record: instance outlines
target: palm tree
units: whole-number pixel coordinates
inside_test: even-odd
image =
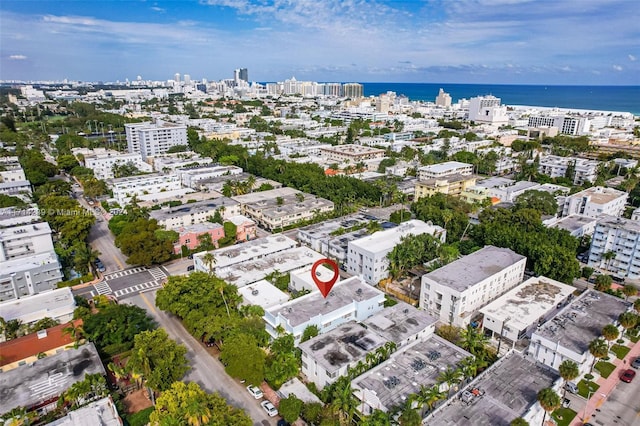
[[[633,306],[635,311],[639,314],[640,314],[640,298],[636,300],[635,299]]]
[[[331,406],[337,413],[340,419],[340,425],[350,425],[351,423],[357,402],[356,398],[354,397],[350,382],[347,377],[343,376],[335,382],[331,396],[332,398]]]
[[[207,253],[203,255],[202,260],[205,265],[207,265],[209,271],[209,275],[212,276],[214,275],[213,270],[214,266],[217,262],[217,261],[213,253],[209,252],[207,252]]]
[[[606,261],[606,268],[608,271],[610,266],[611,260],[612,260],[616,257],[616,253],[613,251],[608,251],[602,255],[602,259]]]
[[[640,317],[632,312],[628,311],[619,315],[618,321],[623,328],[627,331],[637,325]]]
[[[79,321],[73,321],[69,322],[67,326],[63,328],[62,333],[67,334],[74,340],[74,349],[77,349],[83,337],[84,331],[81,324],[77,323]]]
[[[224,294],[224,290],[226,286],[226,282],[220,279],[216,278],[213,279],[215,279],[214,288],[220,293],[224,303],[228,317],[230,318],[230,312],[229,307]]]
[[[454,369],[449,366],[437,377],[439,382],[447,385],[447,395],[450,395],[450,392],[453,387],[453,385],[457,384],[461,381],[463,374],[459,369]]]
[[[618,338],[619,334],[620,334],[618,329],[615,325],[611,324],[607,324],[609,325],[604,326],[602,330],[602,335],[607,342],[607,346],[610,347],[611,342],[616,339]]]
[[[420,389],[417,393],[413,395],[412,400],[417,403],[418,407],[422,408],[426,406],[428,411],[432,411],[437,402],[446,398],[446,394],[440,391],[439,387],[435,385],[428,387],[421,385]]]
[[[625,300],[628,300],[628,298],[637,294],[638,292],[638,290],[632,285],[628,284],[623,287],[622,291],[625,296]]]
[[[470,325],[468,325],[465,330],[462,331],[460,337],[460,345],[461,347],[477,357],[483,358],[487,355],[486,347],[488,343],[488,337],[479,330],[475,328]]]
[[[510,426],[529,426],[529,423],[521,417],[519,417],[511,421]]]
[[[550,388],[545,388],[537,393],[537,399],[540,404],[545,411],[543,417],[542,425],[544,425],[546,418],[547,412],[552,412],[561,406],[561,402],[560,398],[554,390]]]
[[[596,360],[607,356],[608,352],[608,346],[606,342],[601,338],[596,338],[590,342],[589,346],[589,350],[591,354],[594,358],[590,369],[590,373],[592,372],[595,364]]]
[[[563,399],[566,394],[566,386],[567,382],[571,381],[579,376],[579,368],[577,363],[573,361],[569,360],[564,360],[559,366],[559,374],[563,379],[565,383],[563,397]]]

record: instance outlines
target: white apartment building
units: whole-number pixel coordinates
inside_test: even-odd
[[[113,198],[122,206],[128,205],[132,197],[171,191],[178,190],[182,188],[179,176],[174,174],[162,174],[154,173],[145,175],[127,177],[112,179],[107,182],[111,189],[113,194]]]
[[[32,192],[31,184],[27,179],[23,169],[19,162],[18,157],[14,156],[0,157],[0,194],[11,196],[30,195]]]
[[[508,123],[509,119],[506,106],[501,105],[501,99],[491,95],[475,97],[470,99],[468,108],[469,112],[469,120],[474,122],[495,125],[505,125]]]
[[[0,262],[20,258],[24,258],[36,254],[54,252],[54,248],[52,238],[52,230],[47,222],[38,222],[40,223],[26,224],[13,226],[8,228],[0,229]]]
[[[36,204],[32,204],[27,208],[10,207],[0,208],[0,228],[6,228],[18,225],[40,222],[41,219],[38,208]]]
[[[611,188],[601,187],[591,187],[577,193],[565,197],[562,209],[562,216],[579,215],[593,218],[597,218],[602,215],[621,216],[624,211],[628,196],[626,192]]]
[[[114,164],[115,165],[121,166],[130,163],[142,172],[146,173],[153,172],[153,167],[144,161],[140,153],[120,153],[117,151],[109,150],[103,153],[98,153],[84,156],[84,162],[85,166],[93,171],[96,178],[101,180],[112,179],[115,177],[113,171]]]
[[[385,345],[385,339],[354,321],[350,321],[334,329],[300,344],[302,371],[306,378],[316,384],[317,388],[321,389],[337,380],[340,376],[346,376],[349,368],[354,368],[359,361],[364,362],[367,354],[373,352]]]
[[[354,165],[359,162],[375,159],[382,159],[385,155],[385,150],[354,144],[346,144],[320,148],[321,155],[327,162],[338,162],[336,163],[348,162]]]
[[[541,157],[538,167],[539,173],[544,174],[552,178],[561,177],[565,176],[569,167],[573,165],[575,172],[574,176],[570,177],[575,185],[580,185],[586,182],[594,182],[597,176],[598,161],[572,157],[563,157],[552,155]]]
[[[600,337],[602,328],[609,324],[616,324],[618,316],[628,308],[628,303],[614,296],[592,290],[587,290],[558,312],[554,317],[543,324],[532,333],[531,340],[527,353],[537,361],[557,370],[560,364],[565,360],[571,360],[577,363],[582,374],[589,371],[593,358],[589,350],[589,343],[595,339]]]
[[[235,166],[206,165],[178,169],[173,173],[179,175],[183,186],[190,188],[195,189],[200,181],[227,175],[239,175],[243,173],[243,169],[239,167]]]
[[[168,173],[174,170],[194,166],[211,164],[212,162],[211,158],[202,158],[199,154],[192,152],[178,152],[180,153],[165,154],[159,155],[149,159],[150,162],[156,172]]]
[[[457,174],[465,176],[470,176],[473,172],[473,165],[455,161],[449,161],[447,162],[426,166],[418,168],[418,178],[422,181],[430,179],[441,178],[452,175]]]
[[[429,224],[419,220],[410,220],[394,228],[376,232],[372,234],[348,243],[347,264],[347,270],[349,274],[360,276],[365,282],[374,286],[389,276],[387,254],[392,251],[394,247],[400,243],[402,238],[410,234],[415,235],[429,234],[444,243],[446,237],[446,231],[440,226]]]
[[[492,177],[479,182],[469,190],[481,189],[485,193],[487,197],[494,197],[500,199],[501,202],[514,202],[517,197],[530,190],[539,190],[541,185],[535,182],[523,181],[516,181],[511,179],[500,177]]]
[[[321,335],[349,321],[363,321],[381,311],[384,307],[385,296],[383,292],[365,283],[358,277],[352,277],[335,284],[325,299],[320,292],[314,292],[269,309],[265,311],[264,319],[267,331],[271,337],[275,338],[279,335],[278,331],[279,327],[284,328],[284,332],[292,334],[298,343],[305,329],[309,326],[313,325],[317,326]]]
[[[76,307],[75,299],[70,288],[65,288],[57,289],[32,296],[28,298],[28,303],[21,299],[12,300],[0,302],[0,316],[6,321],[19,320],[25,325],[29,325],[47,317],[57,320],[61,323],[65,323],[73,320],[73,312]]]
[[[589,119],[585,117],[574,117],[563,115],[531,115],[528,120],[528,127],[536,128],[553,127],[557,128],[560,133],[570,135],[584,135],[589,133],[591,125],[591,123]]]
[[[175,229],[201,223],[207,222],[209,218],[213,217],[218,210],[224,220],[240,214],[240,206],[238,202],[226,197],[219,197],[219,198],[184,204],[174,207],[161,208],[160,210],[152,210],[148,216],[152,219],[156,219],[158,224],[166,229]]]
[[[601,215],[598,220],[592,238],[588,262],[588,266],[604,269],[619,277],[626,277],[632,279],[640,279],[640,222],[610,215]],[[613,253],[613,257],[609,259],[607,253]]]
[[[49,251],[4,261],[0,262],[0,301],[19,299],[27,296],[31,296],[42,293],[47,293],[51,290],[56,289],[58,283],[63,280],[63,275],[60,263],[57,256],[54,251]]]
[[[166,153],[169,148],[180,145],[188,145],[187,134],[187,126],[159,120],[155,122],[133,123],[125,124],[125,129],[129,153],[140,153],[143,160],[156,155]]]
[[[522,282],[527,258],[518,254],[509,249],[487,246],[482,249],[422,276],[420,307],[445,322],[463,328],[471,322],[478,310]]]
[[[539,324],[541,324],[554,315],[573,298],[574,287],[543,276],[530,278],[479,310],[483,315],[482,326],[486,334],[494,338],[502,337],[507,345],[512,345],[522,339],[529,337]]]

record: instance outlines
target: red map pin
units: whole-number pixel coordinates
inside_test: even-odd
[[[311,270],[312,278],[315,283],[322,294],[325,299],[335,283],[339,277],[339,270],[338,266],[335,261],[327,258],[318,260],[314,263]],[[319,266],[325,264],[331,266],[334,272],[334,276],[328,281],[322,281],[316,276],[316,271]]]

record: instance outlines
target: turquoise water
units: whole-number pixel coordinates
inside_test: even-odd
[[[451,95],[453,103],[462,98],[468,99],[477,96],[492,95],[501,98],[502,104],[511,105],[525,105],[551,107],[596,110],[630,112],[636,115],[640,115],[640,86],[552,86],[530,85],[511,85],[424,83],[363,83],[365,96],[378,95],[388,91],[392,91],[399,95],[404,95],[413,100],[434,101],[440,88]]]

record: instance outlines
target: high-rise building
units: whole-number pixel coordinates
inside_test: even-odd
[[[190,75],[189,74],[185,74],[184,77],[184,81],[185,85],[187,85],[191,83]]]
[[[181,82],[180,81],[180,73],[175,73],[174,77],[174,81],[177,83]]]
[[[363,97],[363,85],[358,83],[345,83],[342,88],[343,88],[343,96],[345,97],[354,99]]]
[[[239,71],[239,79],[243,81],[247,82],[249,81],[248,76],[248,69],[246,68],[240,68]]]
[[[448,107],[450,107],[452,102],[452,98],[451,98],[450,94],[446,93],[441,87],[439,90],[438,96],[436,98],[435,102],[437,106]]]
[[[125,124],[125,129],[129,153],[140,153],[143,160],[150,156],[155,156],[166,152],[170,147],[180,145],[187,145],[187,126],[158,120],[154,123],[147,122],[139,123],[131,123]]]

